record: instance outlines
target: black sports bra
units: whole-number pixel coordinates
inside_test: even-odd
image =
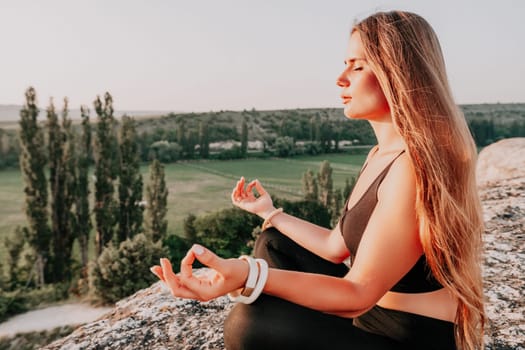
[[[378,189],[394,162],[405,151],[402,151],[391,161],[372,183],[362,196],[350,210],[348,210],[348,198],[345,204],[343,213],[339,221],[339,225],[346,245],[350,252],[352,257],[356,255],[360,241],[365,230],[371,215],[374,210],[378,200],[377,195]],[[433,291],[443,288],[434,278],[427,264],[425,255],[422,255],[409,272],[404,276],[392,287],[391,291],[395,292],[410,293],[420,293]]]

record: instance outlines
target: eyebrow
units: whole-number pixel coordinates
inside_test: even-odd
[[[365,58],[361,58],[355,57],[357,58],[352,58],[348,60],[345,60],[344,63],[346,65],[350,65],[354,63],[356,61],[362,60],[365,61],[367,60]]]

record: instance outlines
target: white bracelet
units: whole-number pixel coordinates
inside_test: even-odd
[[[256,260],[253,257],[245,255],[243,255],[239,257],[239,259],[247,261],[249,264],[249,272],[247,280],[243,289],[240,294],[244,296],[249,297],[252,293],[256,285],[256,284],[258,277],[258,268]]]
[[[246,304],[250,304],[254,302],[262,293],[263,290],[267,281],[268,275],[268,266],[267,262],[263,259],[256,259],[257,264],[258,262],[259,268],[259,276],[257,282],[257,283],[253,292],[247,300],[243,301],[242,302]]]
[[[256,284],[259,274],[259,269],[256,260],[249,256],[243,255],[239,257],[239,259],[247,261],[249,265],[249,272],[244,288],[240,292],[236,291],[232,292],[228,294],[229,298],[233,301],[237,301],[241,302],[252,294]]]
[[[253,291],[249,297],[247,297],[241,294],[229,293],[228,296],[232,302],[240,302],[246,304],[250,304],[254,302],[258,298],[262,292],[265,286],[268,276],[268,265],[266,261],[262,259],[255,259],[258,266],[258,271],[257,282]]]
[[[283,208],[277,208],[279,209],[274,209],[266,218],[263,223],[261,227],[261,231],[265,231],[267,228],[271,226],[271,219],[276,215],[282,212],[283,212]]]

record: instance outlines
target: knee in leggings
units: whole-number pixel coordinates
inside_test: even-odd
[[[252,312],[250,305],[237,304],[230,312],[224,323],[224,338],[225,348],[228,350],[255,349],[257,345],[261,345],[259,340],[257,338],[256,324],[258,323],[256,319],[256,314]]]
[[[260,234],[256,240],[254,247],[254,254],[256,257],[265,258],[267,254],[268,247],[272,241],[275,241],[281,239],[285,236],[275,228],[269,228],[264,231],[260,233]]]

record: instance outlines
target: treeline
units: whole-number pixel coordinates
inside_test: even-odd
[[[0,319],[33,306],[39,302],[60,300],[71,295],[90,295],[103,302],[114,302],[142,288],[149,286],[155,279],[148,269],[164,255],[178,262],[193,243],[198,242],[207,246],[226,258],[249,252],[260,230],[261,219],[237,209],[227,209],[198,217],[191,214],[184,219],[183,237],[168,235],[166,218],[168,192],[162,164],[157,158],[151,161],[150,176],[143,199],[144,185],[140,169],[140,144],[135,119],[124,116],[119,127],[113,115],[113,100],[107,92],[102,101],[98,96],[93,104],[97,121],[91,122],[89,108],[81,107],[82,120],[79,129],[74,129],[68,114],[68,102],[65,98],[62,112],[57,112],[52,100],[47,108],[45,123],[38,123],[39,110],[34,88],[26,91],[26,102],[21,112],[19,137],[21,165],[24,181],[26,225],[18,228],[4,240],[7,253],[4,267],[0,265]],[[330,164],[325,160],[316,173],[309,169],[303,176],[303,200],[291,201],[274,196],[275,206],[283,207],[286,212],[326,227],[333,226],[340,214],[344,199],[349,195],[355,179],[347,179],[344,189],[334,189]],[[94,252],[89,252],[92,231],[95,236]],[[73,253],[75,243],[79,251],[77,255]],[[246,123],[241,134],[247,135]],[[240,147],[247,147],[247,137]]]
[[[7,259],[1,259],[6,266],[0,266],[0,317],[30,306],[34,301],[65,299],[71,293],[82,295],[90,293],[102,301],[113,301],[111,291],[117,290],[120,297],[151,284],[156,279],[145,271],[167,253],[164,243],[167,233],[166,207],[168,193],[162,164],[156,159],[151,162],[149,179],[143,200],[144,185],[140,169],[140,155],[134,118],[123,117],[119,129],[113,114],[113,102],[110,94],[106,93],[102,101],[98,96],[93,104],[97,119],[95,123],[91,123],[89,108],[82,106],[82,122],[79,130],[73,129],[68,113],[68,101],[64,98],[64,105],[59,117],[52,100],[46,110],[45,124],[38,121],[39,110],[34,88],[26,90],[26,102],[20,114],[19,144],[20,148],[20,165],[24,181],[26,226],[18,228],[3,241],[7,252]],[[95,252],[90,260],[89,248],[90,235],[94,227],[95,235]],[[78,244],[79,256],[73,256],[74,243]],[[117,276],[128,276],[128,281],[119,280]]]
[[[323,153],[339,152],[349,145],[367,145],[375,143],[373,132],[366,121],[352,120],[345,120],[334,110],[255,111],[232,112],[228,111],[207,113],[171,114],[160,118],[136,121],[139,158],[141,162],[149,162],[155,158],[165,163],[193,159],[235,159],[249,157],[266,157],[270,156],[287,157],[302,154],[313,155]],[[0,168],[13,167],[17,165],[20,149],[15,136],[12,132],[0,132],[0,144],[4,145],[0,152],[3,156]]]
[[[358,120],[349,120],[344,117],[341,109],[328,108],[324,109],[305,109],[270,111],[245,110],[240,112],[228,111],[197,113],[170,114],[157,118],[136,120],[138,138],[139,158],[141,162],[149,162],[154,158],[166,163],[187,159],[230,159],[234,158],[275,156],[286,157],[302,154],[316,154],[342,151],[350,145],[370,145],[376,142],[373,132],[366,121]],[[485,104],[461,106],[479,148],[504,138],[525,136],[525,106],[520,104]],[[16,133],[12,130],[0,130],[0,168],[17,167],[20,151]]]

